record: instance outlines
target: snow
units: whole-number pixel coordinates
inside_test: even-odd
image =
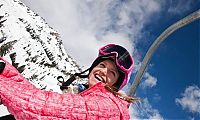
[[[18,67],[25,65],[25,69],[22,73],[22,75],[38,88],[45,88],[45,90],[51,90],[55,92],[62,93],[58,84],[57,77],[62,75],[66,81],[70,74],[72,74],[76,72],[80,72],[80,69],[77,63],[66,53],[61,41],[58,33],[54,30],[39,16],[33,12],[31,10],[18,0],[1,0],[0,6],[2,4],[0,8],[0,16],[4,16],[0,21],[6,20],[1,28],[0,34],[0,38],[5,37],[6,39],[5,41],[0,43],[0,47],[5,44],[9,42],[16,41],[13,45],[11,50],[7,54],[2,57],[11,63],[12,61],[10,55],[12,54],[16,54],[15,63],[19,63]],[[9,113],[2,104],[0,107],[0,117]],[[79,82],[83,82],[81,79]]]

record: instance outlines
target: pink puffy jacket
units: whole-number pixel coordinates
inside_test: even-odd
[[[115,96],[104,88],[104,84],[100,82],[79,94],[71,94],[67,93],[65,94],[61,94],[50,91],[41,90],[37,88],[33,85],[26,79],[11,65],[6,61],[6,66],[4,70],[0,75],[0,95],[2,102],[7,108],[10,113],[14,115],[17,120],[59,120],[67,119],[68,120],[86,120],[84,119],[93,120],[126,120],[130,119],[128,107],[128,103]]]

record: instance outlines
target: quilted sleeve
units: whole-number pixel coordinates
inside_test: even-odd
[[[10,113],[14,115],[16,119],[25,119],[29,120],[34,119],[48,120],[50,119],[54,120],[59,119],[77,119],[79,118],[86,119],[87,115],[87,112],[84,98],[78,95],[72,94],[61,94],[49,91],[40,90],[33,85],[21,75],[17,72],[17,70],[8,63],[6,61],[6,66],[2,74],[0,74],[0,97],[2,101],[2,102],[7,108]]]

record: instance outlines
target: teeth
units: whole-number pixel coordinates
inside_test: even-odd
[[[99,75],[95,75],[95,78],[99,81],[103,81],[103,80]]]

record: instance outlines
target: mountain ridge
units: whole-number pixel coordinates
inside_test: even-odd
[[[70,75],[76,72],[80,72],[81,70],[79,66],[74,59],[67,54],[62,43],[59,33],[57,32],[45,22],[45,20],[37,14],[32,11],[19,0],[2,0],[0,3],[0,56],[8,61],[19,70],[19,72],[33,84],[37,87],[41,89],[50,90],[61,93],[63,92],[59,88],[59,83],[57,80],[57,76],[62,76],[66,81]],[[80,78],[79,82],[83,80]]]

